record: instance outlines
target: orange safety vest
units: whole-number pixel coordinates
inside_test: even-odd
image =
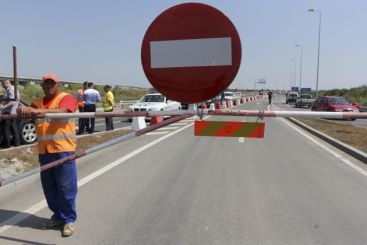
[[[76,95],[77,101],[77,106],[79,109],[84,108],[85,104],[84,99],[83,101],[84,91],[82,89],[78,89],[77,92],[77,97]]]
[[[46,118],[42,119],[36,119],[36,130],[38,142],[38,153],[41,154],[49,153],[70,152],[75,151],[76,146],[75,124],[73,119],[53,119]],[[64,96],[69,95],[66,93],[60,93],[53,98],[48,108],[49,109],[55,109],[59,108],[60,102]],[[38,109],[45,109],[43,105],[43,97],[42,97],[35,100],[32,104]]]

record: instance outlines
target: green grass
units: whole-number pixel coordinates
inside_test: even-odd
[[[112,91],[115,98],[115,102],[118,102],[122,100],[137,100],[147,93],[151,92],[151,89],[139,88],[125,88],[115,87]],[[21,100],[25,102],[30,103],[36,98],[44,95],[42,88],[38,85],[32,85],[31,84],[24,86],[18,85],[18,89],[21,95]],[[77,90],[82,87],[80,84],[69,84],[68,87],[62,87],[61,90],[75,96]],[[105,94],[103,90],[103,85],[98,85],[94,87],[100,92],[101,96]]]
[[[363,106],[367,106],[367,86],[362,86],[349,89],[335,89],[329,90],[319,91],[319,96],[339,96],[343,97],[349,101],[350,103],[355,102],[356,102]]]

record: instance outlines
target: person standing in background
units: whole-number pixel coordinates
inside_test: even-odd
[[[100,93],[96,90],[94,88],[94,83],[92,82],[88,82],[87,87],[88,87],[84,92],[84,100],[85,104],[84,108],[84,112],[96,112],[96,103],[99,101],[101,101]],[[94,133],[95,122],[95,118],[93,117],[94,118],[85,119],[88,120],[88,125],[90,119],[90,127],[88,133],[90,134]],[[81,130],[84,131],[84,128]]]
[[[273,93],[270,89],[267,94],[268,94],[268,97],[269,105],[273,104],[272,103],[272,99]]]
[[[0,105],[0,109],[2,109],[2,113],[5,114],[9,114],[13,115],[17,114],[17,110],[19,103],[20,95],[18,90],[17,93],[16,100],[15,97],[14,87],[9,80],[5,80],[3,81],[2,82],[2,86],[6,91],[6,95],[3,97],[8,100],[6,104],[4,104]],[[10,133],[12,133],[14,146],[16,147],[20,145],[20,138],[18,128],[17,126],[16,119],[11,119],[9,120],[3,120],[2,123],[2,130],[4,138],[4,140],[3,144],[5,148],[9,148],[11,146]]]
[[[103,101],[103,106],[104,112],[111,112],[113,111],[114,103],[114,96],[111,90],[112,87],[109,85],[105,85],[104,88],[105,96],[104,94]],[[113,122],[113,117],[105,117],[106,131],[109,131],[114,129]]]
[[[79,112],[84,112],[85,103],[84,98],[84,92],[87,88],[87,83],[88,83],[87,81],[83,83],[83,87],[82,88],[77,90],[76,95],[77,105]],[[78,121],[78,133],[76,134],[80,135],[84,133],[84,130],[89,131],[89,120],[86,118],[79,118]]]

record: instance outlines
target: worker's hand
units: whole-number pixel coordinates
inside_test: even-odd
[[[19,106],[17,110],[18,115],[27,117],[28,116],[34,116],[34,115],[42,113],[42,110],[33,108],[31,107]]]
[[[0,104],[0,109],[4,109],[5,108],[3,104]]]

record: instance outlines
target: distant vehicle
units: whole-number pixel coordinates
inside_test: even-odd
[[[294,91],[289,91],[286,95],[286,104],[290,103],[291,102],[296,102],[296,101],[299,96],[298,92]]]
[[[22,119],[18,118],[16,121],[17,127],[18,125],[18,130],[20,138],[21,143],[24,144],[28,144],[35,143],[37,139],[35,124],[35,121],[31,119]],[[0,104],[4,104],[8,102],[10,100],[2,98],[0,100]],[[28,104],[24,102],[20,101],[20,105],[28,106]],[[2,136],[4,135],[0,134],[0,142],[4,141],[3,140]],[[12,139],[13,135],[11,135]]]
[[[312,112],[313,111],[322,111],[341,112],[359,112],[359,110],[358,106],[350,104],[347,100],[342,97],[330,96],[324,96],[317,98],[313,103],[311,107]],[[354,120],[356,119],[351,119]]]
[[[301,94],[300,97],[297,98],[295,103],[295,107],[297,108],[306,106],[307,107],[311,107],[311,106],[315,99],[311,96],[313,95],[307,94]]]
[[[220,102],[221,102],[221,94],[219,94],[219,95],[209,100],[205,101],[205,103],[208,109],[209,107],[210,109],[210,105],[213,104],[215,105],[215,103]],[[200,109],[200,104],[199,107]]]
[[[180,109],[181,107],[181,103],[171,100],[161,94],[157,93],[152,93],[154,94],[148,94],[144,96],[136,103],[132,104],[129,108],[130,111],[156,111],[171,110]],[[128,120],[131,121],[131,119]]]
[[[234,96],[234,92],[226,91],[224,93],[224,100],[233,100]]]
[[[238,92],[225,91],[224,94],[224,100],[230,100],[237,99],[241,98],[241,94],[242,93]]]

